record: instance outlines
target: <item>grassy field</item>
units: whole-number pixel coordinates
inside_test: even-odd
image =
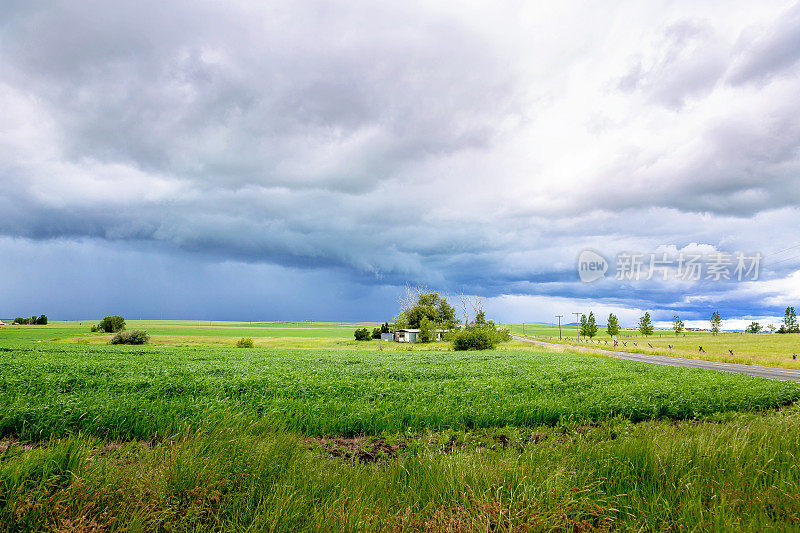
[[[185,321],[126,320],[127,329],[145,329],[150,335],[176,338],[185,337],[230,338],[253,337],[298,337],[321,338],[352,338],[354,329],[365,326],[358,324],[307,322],[282,323],[256,322]],[[91,326],[99,321],[53,321],[45,326],[0,326],[0,342],[7,340],[19,341],[28,340],[54,341],[97,336],[90,331]],[[369,324],[370,329],[377,324]]]
[[[146,323],[147,330],[168,329],[157,338],[177,345],[132,347],[106,345],[107,338],[87,333],[84,325],[2,328],[0,341],[0,530],[131,531],[303,530],[308,531],[536,531],[793,530],[800,519],[800,437],[799,384],[696,369],[660,367],[606,358],[548,351],[513,342],[487,352],[452,352],[445,343],[421,346],[350,341],[354,325],[314,324],[332,336],[307,336],[299,323],[297,335],[252,335],[258,347],[244,350],[227,346],[243,333],[216,335],[216,330],[294,329],[284,325]],[[176,330],[210,327],[213,334],[168,334]]]
[[[676,336],[673,331],[656,330],[654,334],[644,339],[637,331],[625,330],[618,337],[619,341],[617,347],[613,346],[604,328],[599,328],[597,337],[593,339],[594,347],[614,350],[693,358],[715,361],[793,368],[800,368],[800,359],[793,359],[791,354],[800,354],[800,335],[794,334],[785,335],[777,334],[748,334],[727,332],[714,335],[708,332],[686,332]],[[526,325],[524,329],[527,337],[553,342],[569,344],[575,344],[579,341],[574,327],[562,328],[562,342],[558,338],[558,328],[546,325]],[[514,334],[523,334],[522,324],[509,324]],[[704,352],[698,351],[702,345]]]
[[[690,418],[730,410],[771,408],[800,398],[799,384],[762,380],[740,375],[653,366],[594,357],[515,350],[482,353],[426,351],[407,352],[219,349],[205,348],[44,346],[3,348],[3,365],[0,371],[0,435],[16,435],[32,441],[76,431],[116,439],[144,439],[176,433],[184,422],[195,421],[224,406],[237,405],[239,409],[272,418],[286,426],[309,434],[350,436],[360,433],[379,434],[431,429],[462,429],[553,424],[563,420],[591,422],[617,416],[637,421],[655,418]]]

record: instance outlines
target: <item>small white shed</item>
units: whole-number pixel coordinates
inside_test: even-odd
[[[390,333],[381,333],[380,340],[383,341],[393,341],[394,339],[394,334]]]

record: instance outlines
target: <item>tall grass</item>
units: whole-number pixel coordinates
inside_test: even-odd
[[[81,435],[51,441],[39,449],[6,452],[0,461],[0,530],[57,529],[126,529],[132,531],[187,530],[392,531],[630,530],[643,531],[688,530],[762,531],[768,529],[793,530],[800,519],[800,413],[794,409],[767,415],[729,415],[723,420],[700,423],[655,421],[635,424],[617,418],[592,427],[574,424],[536,428],[534,440],[521,432],[510,437],[507,446],[462,445],[443,452],[432,433],[420,434],[398,458],[379,464],[342,463],[308,446],[301,435],[242,412],[227,411],[168,442],[111,447],[102,441]],[[449,434],[462,443],[481,433]]]

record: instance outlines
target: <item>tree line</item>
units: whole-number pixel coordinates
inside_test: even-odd
[[[768,327],[771,331],[781,334],[794,333],[800,333],[800,328],[794,307],[790,306],[786,308],[783,322],[777,330],[771,323]],[[599,331],[592,311],[587,315],[581,315],[579,330],[580,336],[591,338],[595,337]],[[644,336],[653,335],[654,327],[650,314],[646,312],[639,320],[637,325],[638,332]],[[606,329],[609,336],[615,336],[619,334],[620,328],[618,317],[612,313],[608,317]],[[709,320],[711,333],[715,335],[721,332],[722,319],[719,311],[714,311]],[[685,325],[678,315],[673,315],[672,328],[676,336],[685,330]],[[763,329],[759,323],[753,322],[745,329],[745,333],[757,333]]]
[[[41,315],[39,316],[34,316],[29,318],[17,317],[14,319],[13,324],[24,325],[48,325],[48,319],[46,315]]]

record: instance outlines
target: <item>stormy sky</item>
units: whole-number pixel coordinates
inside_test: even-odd
[[[617,311],[626,325],[648,309],[659,319],[705,320],[713,310],[739,320],[781,316],[786,305],[800,305],[800,5],[784,1],[654,2],[278,2],[128,1],[36,2],[5,0],[0,11],[0,317],[47,313],[51,318],[76,319],[118,314],[133,318],[264,320],[387,320],[397,312],[397,298],[406,284],[484,297],[489,314],[499,320],[550,322],[556,313]],[[761,255],[757,279],[615,279],[615,261],[621,253],[675,257],[690,252]],[[591,248],[610,263],[606,278],[588,284],[578,279],[578,255]]]

